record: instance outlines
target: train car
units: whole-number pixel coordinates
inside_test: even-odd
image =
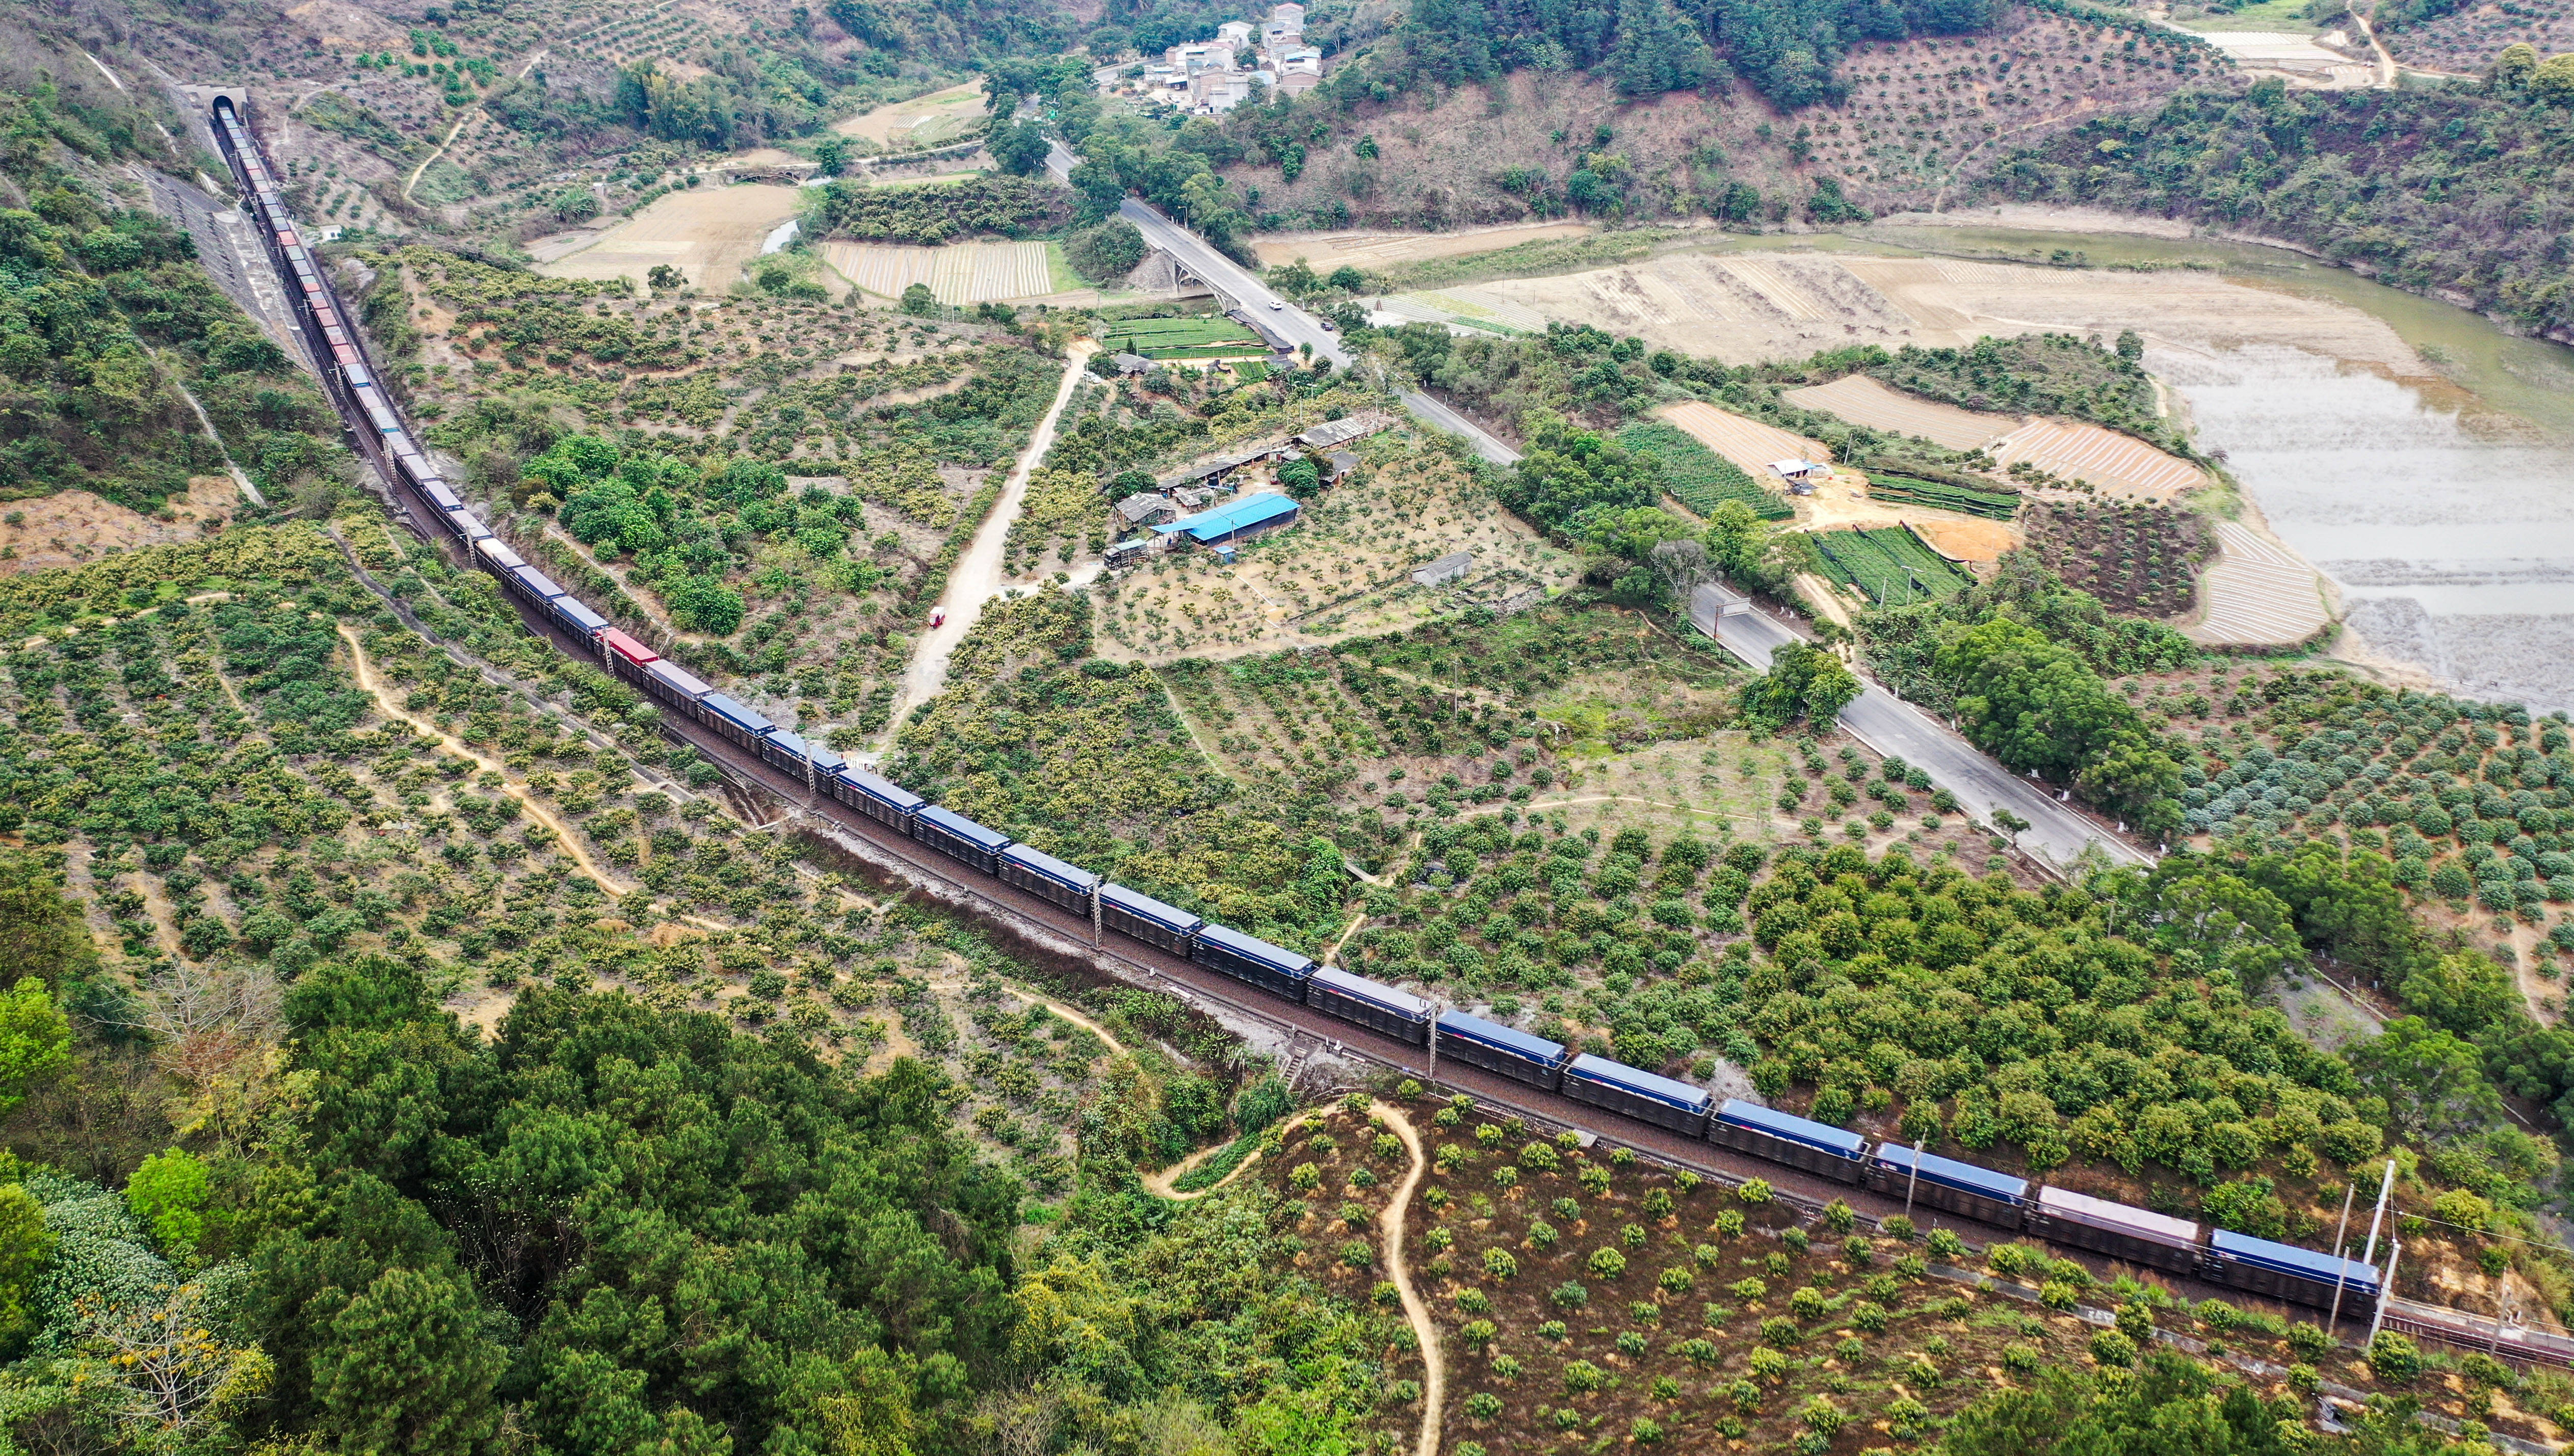
[[[549,611],[554,600],[566,594],[563,588],[532,566],[522,565],[501,577],[503,587],[541,613]]]
[[[1114,882],[1102,882],[1097,893],[1103,926],[1153,946],[1184,956],[1190,954],[1197,933],[1206,923],[1201,917]]]
[[[2379,1272],[2368,1264],[2219,1228],[2211,1230],[2202,1272],[2210,1280],[2249,1292],[2322,1308],[2333,1306],[2337,1280],[2342,1304],[2363,1308],[2378,1299]]]
[[[2029,1180],[1916,1150],[1892,1141],[1880,1144],[1866,1162],[1866,1182],[1873,1191],[1893,1197],[1910,1196],[1917,1203],[2014,1230],[2022,1227],[2028,1202]]]
[[[1428,1002],[1396,988],[1337,968],[1323,967],[1314,970],[1306,981],[1305,1003],[1340,1019],[1351,1021],[1415,1045],[1426,1045],[1431,1021]]]
[[[913,817],[927,800],[876,774],[845,764],[834,777],[832,792],[834,797],[865,815],[909,835],[913,829]]]
[[[809,777],[817,788],[828,782],[843,765],[844,760],[840,754],[820,744],[812,742],[780,727],[762,738],[758,750],[763,760],[780,771],[801,779]]]
[[[507,544],[495,537],[478,540],[474,545],[474,553],[478,564],[506,584],[510,573],[526,566],[526,561]]]
[[[774,728],[774,725],[763,716],[721,693],[710,693],[698,702],[698,720],[718,734],[736,745],[756,753],[763,737]]]
[[[601,634],[610,629],[608,621],[575,596],[568,593],[549,602],[549,613],[563,630],[585,645],[595,646]]]
[[[1590,1054],[1577,1055],[1565,1069],[1558,1088],[1567,1098],[1595,1105],[1693,1137],[1704,1137],[1714,1099],[1707,1090]]]
[[[600,642],[606,662],[613,675],[640,688],[644,686],[649,664],[658,660],[658,656],[639,641],[619,630],[611,628],[601,634]]]
[[[935,804],[925,804],[913,816],[913,834],[920,842],[989,874],[997,873],[999,852],[1012,842],[1008,836]]]
[[[1554,1090],[1571,1055],[1568,1046],[1509,1026],[1452,1009],[1439,1015],[1435,1030],[1438,1053],[1550,1091]]]
[[[644,686],[646,693],[669,709],[692,721],[701,720],[700,702],[713,692],[712,687],[664,658],[647,665]]]
[[[997,874],[1003,882],[1019,887],[1068,909],[1088,913],[1101,876],[1022,844],[1014,843],[999,851]]]
[[[467,510],[459,509],[443,513],[452,535],[470,547],[473,542],[492,536],[490,530]]]
[[[1715,1113],[1706,1132],[1709,1140],[1718,1145],[1821,1175],[1838,1182],[1856,1185],[1866,1176],[1866,1139],[1848,1130],[1739,1099],[1728,1099]]]
[[[451,516],[466,513],[466,506],[463,500],[441,480],[432,475],[416,487],[427,501],[443,516]]]
[[[1291,1000],[1303,1000],[1305,984],[1316,968],[1311,958],[1211,921],[1199,927],[1189,952],[1193,961]]]
[[[2201,1262],[2198,1224],[2049,1186],[2041,1188],[2027,1215],[2025,1230],[2044,1240],[2088,1250],[2176,1274],[2195,1274]]]

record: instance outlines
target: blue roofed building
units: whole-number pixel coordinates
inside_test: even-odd
[[[1301,506],[1291,498],[1273,493],[1261,493],[1151,528],[1164,536],[1182,534],[1201,545],[1219,548],[1294,525],[1299,517]]]

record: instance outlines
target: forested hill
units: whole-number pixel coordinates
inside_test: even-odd
[[[2105,117],[2042,142],[2003,163],[1988,184],[1995,192],[2022,200],[2086,204],[2175,217],[2276,236],[2408,289],[2451,298],[2563,342],[2574,342],[2574,293],[2568,293],[2569,240],[2561,222],[2574,194],[2574,100],[2548,89],[2533,60],[2509,54],[2492,79],[2478,91],[2295,91],[2265,79],[2238,96],[2186,91],[2150,114]]]
[[[1555,4],[1548,0],[1415,0],[1399,32],[1402,58],[1384,67],[1386,79],[1413,78],[1448,85],[1483,80],[1521,68],[1605,70],[1623,95],[1646,97],[1708,85],[1723,86],[1737,75],[1782,106],[1797,107],[1835,98],[1840,93],[1834,70],[1851,41],[1979,31],[1991,22],[1991,0],[1621,0],[1617,6]]]

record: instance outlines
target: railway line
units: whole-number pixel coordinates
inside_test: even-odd
[[[1493,1113],[1617,1147],[1732,1189],[1760,1177],[1789,1205],[1811,1215],[1838,1198],[1874,1227],[1901,1210],[1926,1226],[2024,1233],[1991,1197],[1940,1190],[1930,1158],[1895,1199],[1888,1179],[1854,1175],[1870,1158],[1863,1139],[1758,1107],[1716,1115],[1701,1091],[1695,1113],[1602,1096],[1626,1085],[1696,1091],[1595,1057],[1561,1058],[1533,1085],[1525,1066],[1508,1075],[1467,1040],[1450,1036],[1447,1017],[1401,992],[1304,963],[1289,989],[1276,983],[1281,949],[1191,917],[1166,947],[1132,911],[1180,913],[1037,853],[1011,865],[1009,840],[874,778],[871,782],[911,805],[889,814],[885,799],[856,798],[817,759],[840,762],[659,660],[519,560],[438,477],[380,384],[372,359],[324,270],[300,242],[245,120],[221,97],[213,103],[216,133],[252,201],[335,408],[381,477],[398,521],[458,564],[492,572],[527,628],[577,660],[596,661],[666,702],[674,680],[687,694],[684,712],[663,715],[661,730],[709,758],[736,784],[762,791],[801,814],[809,828],[889,878],[968,911],[1039,957],[1171,993],[1234,1024],[1257,1024],[1302,1045],[1463,1094]],[[2311,1273],[2252,1280],[2227,1249],[2261,1242],[2217,1232],[2213,1242],[2148,1248],[2066,1215],[2064,1198],[2105,1209],[2118,1206],[2065,1194],[2031,1201],[2025,1234],[2071,1244],[2068,1252],[2103,1270],[2115,1259],[2153,1268],[2179,1291],[2259,1304],[2247,1294],[2286,1293],[2318,1306]],[[2531,1362],[2574,1365],[2574,1341],[2516,1330],[2454,1310],[2377,1297],[2370,1328],[2389,1315],[2420,1335]],[[1330,979],[1410,1001],[1405,1022],[1353,1018],[1351,996],[1325,990]],[[2331,1266],[2335,1311],[2342,1301],[2341,1261],[2279,1244],[2263,1248]],[[1942,1166],[2030,1188],[2009,1176],[1942,1162]],[[1890,1144],[1873,1155],[1883,1165],[1913,1154]],[[1604,1105],[1630,1114],[1602,1127]],[[2378,1294],[2374,1269],[2352,1264]],[[1925,1178],[1934,1183],[1928,1201],[1916,1202]],[[1102,915],[1127,933],[1103,935]],[[1539,1039],[1475,1022],[1528,1043]]]

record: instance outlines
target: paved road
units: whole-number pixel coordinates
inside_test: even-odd
[[[1977,818],[1988,823],[1994,808],[2006,808],[2032,825],[2017,839],[2021,847],[2055,864],[2069,864],[2087,844],[2097,843],[2116,863],[2149,863],[2150,857],[2084,818],[2035,781],[2018,778],[1916,707],[1873,685],[1841,715],[1841,724],[1870,747],[1922,766]],[[1148,245],[1167,251],[1205,281],[1266,318],[1267,324],[1293,343],[1313,343],[1315,353],[1345,368],[1349,362],[1337,336],[1202,240],[1141,201],[1129,197],[1119,212],[1142,233]],[[1773,650],[1798,638],[1787,626],[1758,611],[1717,619],[1716,641],[1754,667],[1766,671]],[[1405,407],[1424,424],[1465,438],[1482,458],[1502,467],[1516,463],[1520,455],[1449,406],[1418,392],[1403,394]],[[1065,181],[1076,159],[1058,143],[1047,162],[1057,179]]]
[[[2031,825],[2016,838],[2020,847],[2055,864],[2069,864],[2088,844],[2096,844],[2117,863],[2147,864],[2151,857],[2087,820],[2038,781],[2016,776],[1917,707],[1871,682],[1839,718],[1843,727],[1875,750],[1924,767],[1938,786],[1947,789],[1978,820],[1989,823],[1995,809],[2007,809]],[[1710,605],[1715,589],[1701,587],[1692,616],[1703,632],[1713,617],[1715,641],[1750,665],[1765,672],[1776,649],[1802,639],[1784,623],[1760,609],[1719,616]]]

